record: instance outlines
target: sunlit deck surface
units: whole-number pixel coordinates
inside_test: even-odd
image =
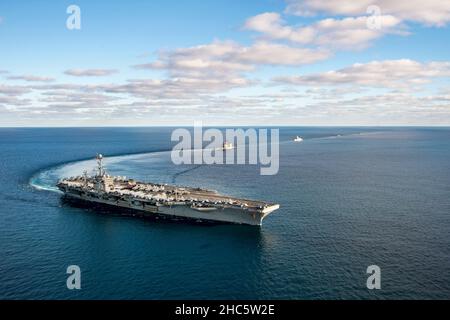
[[[194,204],[221,206],[235,206],[249,209],[262,210],[275,205],[275,204],[262,201],[237,198],[219,194],[215,191],[189,187],[184,187],[159,184],[147,183],[113,177],[113,188],[106,193],[108,194],[118,196],[128,197],[145,200],[153,200],[165,202],[188,202]],[[83,177],[73,177],[75,178],[63,179],[60,183],[66,185],[71,188],[81,189],[85,191],[95,192],[94,183],[95,185],[95,178],[88,178],[87,180]]]

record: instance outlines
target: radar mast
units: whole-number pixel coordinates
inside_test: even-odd
[[[103,155],[101,154],[97,154],[96,158],[97,162],[98,172],[97,176],[99,177],[103,177],[105,175],[105,171],[103,165]]]

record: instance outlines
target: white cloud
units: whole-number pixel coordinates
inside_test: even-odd
[[[195,79],[197,81],[209,79],[218,80],[220,79],[241,78],[241,72],[250,71],[254,69],[253,65],[244,64],[229,57],[241,47],[237,43],[230,41],[216,41],[210,44],[185,48],[181,48],[171,51],[164,51],[159,53],[159,59],[147,64],[136,65],[135,68],[142,69],[159,69],[167,71],[170,78],[174,80],[181,78],[181,82],[195,81],[189,79]]]
[[[385,34],[405,34],[404,22],[413,21],[436,26],[446,24],[448,11],[444,5],[438,10],[430,3],[421,4],[423,11],[404,7],[405,1],[395,4],[382,0],[363,1],[289,1],[289,12],[301,15],[331,13],[339,16],[326,19],[321,18],[308,25],[288,25],[278,13],[268,12],[249,18],[244,28],[261,33],[255,42],[245,45],[232,41],[216,41],[207,44],[158,52],[156,60],[133,66],[137,69],[161,70],[163,75],[151,79],[142,72],[135,78],[119,83],[87,84],[65,83],[31,83],[21,86],[0,84],[0,111],[16,115],[18,119],[64,120],[109,121],[137,124],[148,121],[187,122],[200,119],[232,123],[254,121],[273,123],[347,124],[349,120],[356,124],[374,124],[374,121],[404,123],[410,119],[420,124],[422,117],[438,123],[450,121],[450,96],[447,91],[435,96],[428,90],[414,92],[410,90],[429,88],[422,85],[437,78],[450,76],[450,62],[419,62],[407,59],[378,61],[356,64],[335,71],[274,78],[279,86],[267,86],[250,76],[262,66],[300,66],[325,60],[331,56],[334,49],[358,49],[366,47]],[[368,29],[366,8],[371,4],[379,4],[382,11],[381,29]],[[108,76],[119,71],[111,69],[72,69],[64,71],[66,75],[81,77]],[[4,79],[44,82],[53,80],[45,77],[4,75]]]
[[[120,98],[114,96],[91,92],[59,91],[61,92],[45,92],[41,93],[44,98],[39,100],[40,102],[51,103],[73,103],[82,104],[87,106],[92,107],[98,106],[107,102],[119,100]]]
[[[311,44],[323,47],[328,47],[350,49],[360,49],[368,46],[370,42],[388,33],[394,33],[405,34],[401,25],[401,21],[394,16],[386,15],[378,16],[380,28],[368,28],[368,16],[351,17],[340,19],[329,18],[319,21],[308,26],[295,28],[290,26],[287,26],[278,13],[263,13],[247,20],[244,27],[249,30],[256,31],[261,33],[270,39],[285,40],[300,44]]]
[[[435,62],[423,63],[407,59],[395,60],[374,61],[362,64],[358,63],[343,69],[321,73],[308,75],[287,77],[279,77],[274,79],[276,82],[288,84],[301,85],[310,85],[314,86],[323,85],[331,85],[354,84],[363,86],[382,87],[405,87],[424,84],[430,82],[432,78],[441,77],[450,77],[450,62]]]
[[[246,47],[230,41],[215,41],[215,43],[187,48],[182,48],[169,52],[162,52],[158,60],[148,64],[143,64],[135,66],[136,68],[147,69],[164,69],[170,72],[172,76],[188,75],[198,77],[203,77],[207,75],[219,75],[220,77],[227,76],[228,73],[235,74],[254,70],[257,65],[297,65],[308,64],[328,58],[331,54],[324,50],[316,50],[305,48],[298,48],[285,45],[261,41]]]
[[[267,12],[250,18],[246,21],[244,26],[246,29],[256,31],[264,34],[273,39],[284,40],[288,40],[297,43],[305,44],[313,42],[317,32],[313,27],[304,27],[294,28],[285,25],[284,21],[281,18],[280,14],[273,12]]]
[[[302,65],[309,64],[329,58],[331,54],[329,51],[321,49],[298,48],[285,45],[266,42],[257,42],[251,46],[243,48],[232,57],[238,61],[247,62],[253,64],[266,65],[264,64],[275,65]]]
[[[66,70],[64,73],[67,75],[75,76],[80,77],[88,77],[103,76],[107,76],[118,72],[117,70],[113,69],[69,69],[71,70]]]
[[[31,101],[28,99],[19,99],[13,96],[0,96],[0,106],[2,106],[9,109],[15,109],[15,107],[29,105]]]
[[[379,17],[380,27],[379,29],[372,29],[368,28],[368,17],[364,16],[358,17],[352,17],[341,19],[333,19],[331,18],[319,21],[313,25],[318,31],[318,35],[314,42],[315,44],[323,46],[330,46],[338,48],[355,49],[359,49],[367,47],[374,40],[381,37],[386,34],[390,33],[405,34],[402,30],[403,28],[394,29],[400,26],[400,20],[392,16],[384,15]]]
[[[167,72],[167,78],[160,80],[133,80],[128,84],[120,87],[109,89],[114,91],[129,92],[140,97],[176,98],[185,97],[192,97],[199,94],[211,94],[224,92],[234,88],[239,88],[254,85],[256,81],[251,81],[246,77],[247,73],[254,70],[261,65],[301,65],[311,63],[328,58],[330,54],[326,51],[292,47],[285,45],[266,42],[258,42],[250,46],[243,46],[231,41],[216,41],[210,44],[178,49],[171,51],[160,52],[158,59],[150,63],[133,66],[138,69],[152,69],[163,70]]]
[[[29,82],[51,82],[55,80],[54,78],[48,77],[39,76],[29,75],[21,75],[19,76],[11,76],[7,77],[7,79],[12,80],[21,80]]]
[[[30,90],[30,89],[24,86],[15,86],[0,84],[0,94],[11,96],[16,96],[25,94],[31,91]]]
[[[449,101],[443,100],[436,96],[430,96],[422,97],[408,93],[388,92],[383,94],[367,95],[344,99],[335,99],[327,101],[320,101],[307,105],[309,115],[317,122],[317,115],[323,115],[322,121],[329,124],[331,118],[335,123],[352,124],[385,125],[396,125],[400,124],[407,125],[448,125],[450,120],[450,106]]]
[[[381,14],[392,15],[402,20],[418,22],[428,26],[445,26],[450,20],[450,2],[446,0],[428,0],[426,1],[420,0],[335,0],[331,1],[327,0],[287,0],[288,5],[286,12],[293,14],[304,16],[308,16],[321,13],[336,15],[357,16],[367,14],[367,8],[371,5],[375,5],[381,8]]]
[[[249,86],[253,83],[246,78],[235,76],[229,76],[225,75],[221,78],[217,77],[206,77],[202,78],[190,77],[180,77],[161,80],[157,79],[131,79],[127,84],[104,86],[103,91],[110,93],[117,93],[128,94],[135,97],[150,99],[190,99],[198,97],[199,95],[212,94],[226,91],[233,88]]]

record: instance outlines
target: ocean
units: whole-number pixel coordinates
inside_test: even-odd
[[[450,128],[280,127],[280,167],[277,176],[262,176],[257,165],[174,165],[170,160],[172,128],[1,128],[0,136],[0,299],[450,299]],[[279,203],[282,207],[265,219],[262,227],[231,225],[211,225],[150,220],[100,212],[87,208],[72,207],[63,202],[54,185],[59,178],[93,169],[95,153],[105,154],[107,170],[112,174],[132,177],[140,180],[208,188],[230,195]],[[81,290],[67,290],[66,267],[77,264],[81,270]],[[381,290],[368,290],[366,268],[375,264],[381,268]],[[291,141],[297,135],[304,137],[302,144]]]

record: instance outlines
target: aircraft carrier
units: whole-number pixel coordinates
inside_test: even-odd
[[[86,171],[82,176],[61,179],[56,186],[64,193],[67,198],[74,200],[80,200],[89,204],[111,206],[121,209],[126,209],[138,213],[142,216],[160,216],[177,219],[179,218],[191,220],[241,224],[261,226],[265,217],[279,208],[278,204],[252,200],[242,199],[221,195],[214,191],[197,188],[173,186],[163,184],[145,183],[122,177],[107,175],[103,165],[103,157],[100,153],[96,158],[97,162],[97,173],[93,176],[88,176]]]

